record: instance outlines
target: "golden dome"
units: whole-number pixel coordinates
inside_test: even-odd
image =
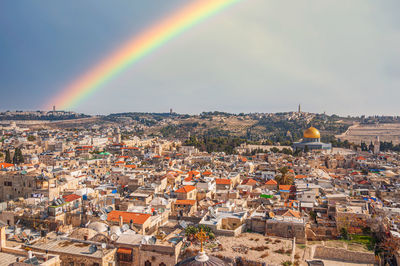
[[[320,133],[316,128],[312,127],[311,127],[307,129],[306,129],[303,134],[303,137],[306,138],[319,139],[320,137]]]

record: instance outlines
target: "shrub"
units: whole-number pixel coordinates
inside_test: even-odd
[[[284,254],[285,252],[286,251],[282,248],[278,249],[274,251],[275,253]]]

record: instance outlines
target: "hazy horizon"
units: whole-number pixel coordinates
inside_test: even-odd
[[[242,0],[190,29],[172,40],[113,79],[72,111],[90,114],[105,114],[125,112],[167,112],[171,107],[179,113],[196,114],[208,109],[232,113],[260,112],[265,113],[295,111],[300,102],[306,112],[336,114],[341,116],[380,115],[396,116],[400,110],[397,100],[400,96],[400,19],[396,11],[400,9],[400,2],[393,0],[384,1],[356,0],[349,2],[306,0],[300,1]],[[4,0],[0,20],[0,33],[4,36],[0,53],[0,92],[7,97],[0,97],[0,110],[36,110],[86,71],[94,66],[126,41],[191,1],[177,0],[162,2],[88,0],[84,2],[23,1]]]

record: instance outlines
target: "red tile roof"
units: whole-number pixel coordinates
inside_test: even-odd
[[[251,178],[245,180],[241,183],[243,184],[254,185],[258,183],[257,181]]]
[[[188,186],[184,186],[180,188],[175,191],[177,193],[188,193],[196,188],[197,187],[193,186],[187,185]]]
[[[2,169],[14,166],[13,164],[7,163],[0,163],[0,169]]]
[[[177,205],[194,205],[196,202],[196,200],[176,200],[174,204]]]
[[[200,172],[193,170],[191,171],[188,172],[189,177],[191,175],[195,176],[200,174]]]
[[[272,180],[269,180],[264,184],[269,185],[277,185],[277,182],[275,180],[271,179]]]
[[[122,211],[118,211],[114,210],[115,211],[112,211],[108,214],[107,221],[111,221],[118,222],[120,216],[123,218],[123,222],[126,223],[130,223],[131,219],[132,220],[134,224],[143,224],[152,216],[149,214],[139,213]]]
[[[212,175],[212,172],[210,171],[205,171],[201,174],[204,176],[208,176]]]
[[[223,184],[227,185],[231,184],[231,180],[229,179],[215,179],[216,183],[216,184],[225,185]]]
[[[300,212],[292,210],[289,209],[287,212],[282,215],[282,216],[293,217],[300,218],[301,216]]]
[[[187,182],[193,181],[193,177],[191,176],[188,177],[183,180]]]
[[[71,202],[80,198],[82,197],[80,196],[75,194],[71,194],[69,195],[64,195],[63,197],[66,202]]]
[[[279,190],[291,190],[291,187],[293,186],[289,185],[279,185]]]

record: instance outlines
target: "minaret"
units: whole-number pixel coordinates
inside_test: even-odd
[[[121,143],[121,136],[120,129],[118,126],[116,129],[116,141],[117,143]]]
[[[298,113],[301,114],[301,104],[299,104],[298,107]]]
[[[379,154],[380,152],[380,141],[379,136],[376,136],[376,140],[374,142],[374,154]]]

